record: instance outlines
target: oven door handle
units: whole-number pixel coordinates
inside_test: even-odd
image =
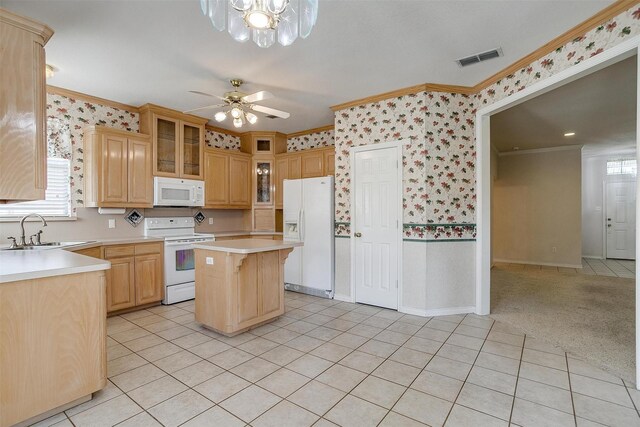
[[[165,246],[167,247],[180,246],[189,246],[194,244],[195,243],[201,243],[209,241],[214,241],[211,239],[200,239],[196,241],[187,241],[165,242]]]

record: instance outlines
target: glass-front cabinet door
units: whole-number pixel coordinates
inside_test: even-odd
[[[154,154],[155,160],[154,174],[162,176],[179,176],[178,164],[179,153],[178,146],[179,132],[178,121],[172,119],[159,116],[155,116],[156,145]]]
[[[182,129],[182,167],[181,176],[187,178],[201,179],[203,175],[202,170],[203,142],[203,134],[201,126],[191,124],[183,121],[181,125]]]
[[[258,205],[273,205],[273,198],[272,187],[274,183],[273,170],[273,160],[259,160],[254,160],[255,171],[254,169],[255,183],[255,199],[254,203]]]

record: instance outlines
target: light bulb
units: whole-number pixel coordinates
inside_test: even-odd
[[[46,64],[45,70],[45,74],[47,79],[53,77],[55,73],[55,69],[52,65],[48,64]]]
[[[240,128],[242,125],[242,120],[240,118],[236,118],[233,120],[233,124],[236,128]]]
[[[245,18],[246,23],[251,27],[257,29],[265,29],[270,28],[271,24],[271,19],[268,14],[263,11],[259,10],[253,10],[248,12]]]
[[[255,114],[248,112],[250,113],[246,113],[246,117],[247,121],[251,124],[255,124],[257,121],[257,117]]]
[[[237,107],[233,107],[230,112],[232,116],[234,119],[238,119],[240,118],[242,114],[242,110],[241,109]]]
[[[225,112],[223,111],[219,111],[221,112],[217,112],[214,117],[216,121],[221,122],[225,120],[227,116]]]

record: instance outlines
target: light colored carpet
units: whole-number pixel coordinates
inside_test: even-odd
[[[528,334],[559,347],[623,378],[635,383],[635,284],[633,279],[570,274],[541,270],[513,270],[494,266],[491,273],[491,317],[499,321],[505,322]]]

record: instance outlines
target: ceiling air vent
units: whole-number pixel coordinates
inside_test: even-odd
[[[488,51],[476,54],[456,60],[456,62],[459,66],[463,67],[498,57],[503,56],[502,48],[493,49]]]

